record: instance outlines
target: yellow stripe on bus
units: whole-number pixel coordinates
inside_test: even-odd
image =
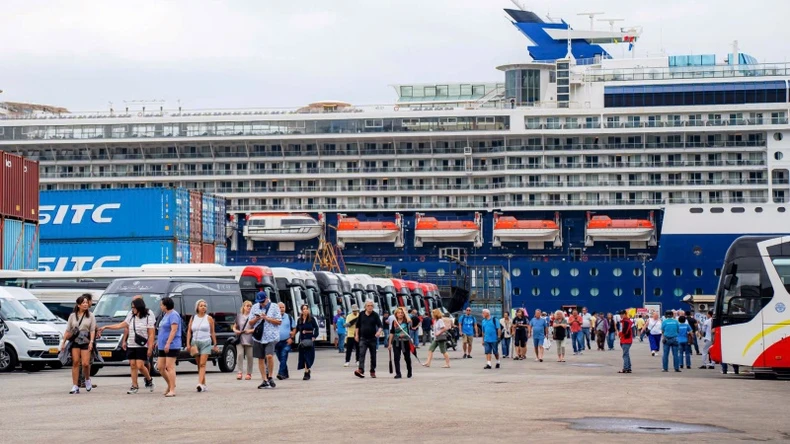
[[[790,326],[790,319],[780,322],[764,330],[752,338],[744,349],[742,356],[745,356],[750,348],[763,337],[780,329],[786,327]]]

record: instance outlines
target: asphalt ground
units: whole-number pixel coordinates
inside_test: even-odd
[[[71,385],[69,369],[0,374],[0,442],[137,442],[339,442],[527,442],[560,440],[564,442],[675,442],[680,439],[697,442],[790,441],[790,380],[755,380],[751,375],[722,375],[719,370],[699,370],[700,356],[694,356],[691,371],[661,373],[661,357],[651,357],[647,343],[637,343],[632,347],[633,374],[620,375],[621,351],[587,351],[581,356],[567,355],[567,363],[557,363],[555,349],[548,350],[544,362],[503,360],[501,369],[486,370],[480,342],[474,343],[473,359],[461,359],[462,351],[451,351],[451,369],[442,369],[443,360],[437,358],[430,369],[416,366],[413,379],[394,380],[388,372],[387,349],[379,349],[378,378],[357,379],[335,350],[319,349],[311,381],[303,381],[296,368],[297,354],[290,354],[291,380],[279,381],[276,390],[257,390],[259,376],[250,381],[237,381],[234,373],[225,375],[209,364],[208,393],[196,393],[197,367],[187,363],[178,365],[178,396],[164,399],[164,381],[158,378],[155,393],[126,394],[130,381],[126,367],[105,368],[92,380],[100,386],[88,394],[68,395]],[[674,424],[655,425],[647,420],[669,421],[715,426],[730,430],[698,433],[664,434],[673,430]],[[576,430],[566,420],[577,418],[602,418],[592,421],[605,431]],[[634,426],[617,432],[620,418],[635,418]],[[424,346],[417,353],[424,362],[427,350]]]

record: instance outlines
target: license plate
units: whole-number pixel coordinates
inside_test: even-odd
[[[100,351],[100,356],[106,358],[111,358],[112,356],[112,352],[110,351]]]
[[[48,351],[49,354],[58,354],[59,351],[58,348],[50,348]]]

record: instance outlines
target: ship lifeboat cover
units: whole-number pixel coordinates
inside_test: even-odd
[[[339,223],[337,229],[339,231],[397,231],[398,229],[397,225],[393,222],[385,221],[360,221],[355,218],[343,218]]]
[[[519,220],[511,216],[503,216],[498,219],[495,225],[495,230],[538,229],[550,229],[555,230],[559,228],[556,222],[552,220]]]
[[[447,230],[470,229],[475,230],[479,229],[478,225],[472,221],[439,221],[433,217],[422,217],[416,226],[416,230]]]
[[[654,224],[650,220],[642,219],[612,219],[608,216],[594,216],[588,223],[588,229],[608,229],[612,228],[625,229],[650,229],[654,228]]]

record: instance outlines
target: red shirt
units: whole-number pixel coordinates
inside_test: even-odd
[[[571,331],[572,332],[580,332],[582,329],[582,325],[583,319],[581,315],[573,315],[569,316],[569,323]]]
[[[621,329],[619,335],[621,344],[633,344],[633,322],[629,319],[623,319],[621,322]],[[626,330],[630,334],[626,339],[625,335]]]

